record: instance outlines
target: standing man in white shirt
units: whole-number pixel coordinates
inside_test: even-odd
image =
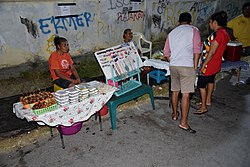
[[[188,115],[190,107],[190,93],[194,92],[194,88],[196,75],[196,70],[198,65],[198,61],[200,56],[201,46],[201,40],[199,30],[195,27],[191,25],[192,16],[186,12],[180,14],[179,19],[179,26],[172,30],[167,37],[164,49],[164,55],[170,63],[171,82],[172,100],[172,110],[173,108],[172,119],[177,120],[179,115],[178,108],[178,98],[180,90],[182,94],[181,103],[181,120],[179,126],[179,128],[191,133],[196,133],[196,131],[192,129],[188,123]]]

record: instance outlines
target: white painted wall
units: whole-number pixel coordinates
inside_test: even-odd
[[[122,42],[122,33],[125,28],[131,28],[135,31],[139,31],[144,33],[148,39],[155,41],[160,40],[164,41],[167,34],[171,29],[177,25],[178,17],[180,13],[186,11],[192,13],[194,25],[200,27],[203,31],[207,29],[209,16],[215,11],[224,9],[228,14],[230,19],[239,14],[242,5],[245,1],[222,0],[218,1],[211,0],[207,1],[203,0],[193,1],[167,0],[142,0],[139,6],[140,12],[132,13],[128,14],[126,11],[132,7],[129,0],[98,0],[50,1],[46,0],[42,1],[29,0],[29,1],[7,0],[5,1],[0,1],[0,20],[1,24],[0,29],[0,68],[13,66],[32,61],[46,61],[53,50],[54,52],[53,39],[54,35],[63,36],[67,38],[70,44],[71,51],[70,52],[72,56],[78,56],[90,51],[95,51],[99,49],[116,45]],[[76,5],[70,7],[70,14],[75,16],[63,18],[56,17],[62,14],[58,2],[69,3],[75,2]]]

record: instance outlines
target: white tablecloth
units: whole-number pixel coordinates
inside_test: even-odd
[[[101,83],[97,81],[92,81],[94,82],[89,82],[93,84],[98,88],[99,92],[97,95],[91,96],[89,98],[85,99],[82,101],[74,104],[70,104],[69,106],[61,108],[59,108],[53,111],[40,115],[35,115],[32,111],[31,109],[25,109],[22,104],[21,102],[15,103],[13,105],[13,111],[16,115],[19,118],[24,119],[24,117],[28,121],[35,121],[39,124],[45,124],[49,126],[54,126],[59,125],[70,126],[75,123],[88,120],[91,116],[100,110],[108,101],[116,90],[116,88],[103,83]]]
[[[166,76],[170,75],[169,64],[168,62],[157,59],[148,59],[143,62],[144,64],[144,66],[151,66],[157,69],[162,69],[167,70]]]

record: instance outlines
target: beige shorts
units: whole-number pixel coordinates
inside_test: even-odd
[[[171,80],[171,91],[180,91],[181,89],[181,93],[189,93],[194,92],[194,86],[196,77],[194,68],[192,67],[184,67],[170,66]]]

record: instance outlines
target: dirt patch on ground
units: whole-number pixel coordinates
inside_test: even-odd
[[[38,74],[33,78],[31,77],[33,76],[25,77],[19,77],[7,79],[3,80],[5,79],[0,80],[0,98],[8,97],[16,95],[19,95],[31,92],[36,90],[49,88],[50,87],[52,86],[52,81],[50,77],[51,76],[45,76]]]

